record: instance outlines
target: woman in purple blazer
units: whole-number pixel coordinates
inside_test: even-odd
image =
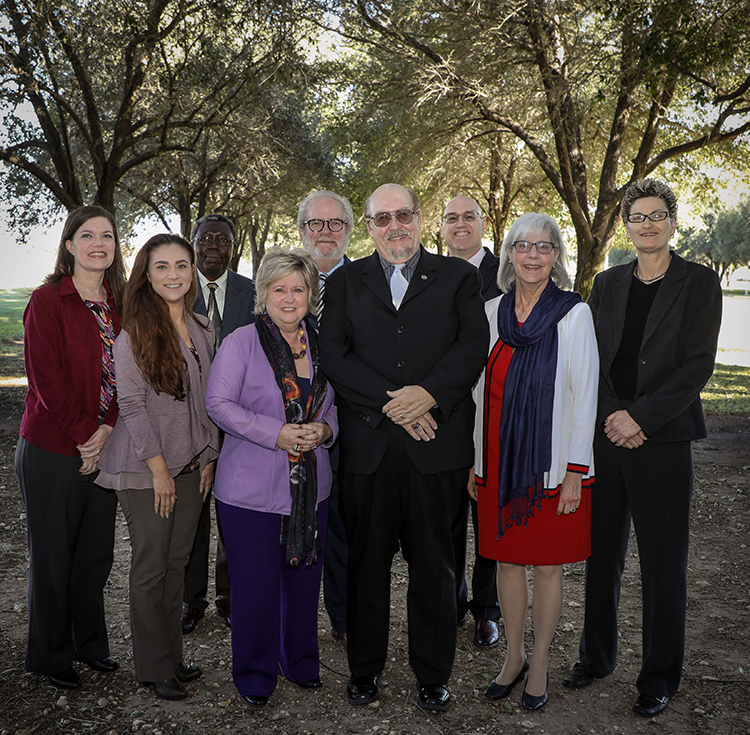
[[[317,614],[331,478],[328,448],[339,433],[333,391],[320,369],[317,334],[306,318],[318,301],[318,269],[311,257],[301,249],[273,248],[267,252],[256,274],[256,323],[236,330],[223,340],[212,369],[207,392],[208,414],[225,433],[215,481],[215,494],[224,536],[231,590],[233,675],[238,691],[252,707],[264,706],[276,686],[279,666],[285,677],[307,690],[321,687],[317,633]]]

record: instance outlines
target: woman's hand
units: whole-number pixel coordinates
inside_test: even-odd
[[[646,436],[639,425],[632,418],[626,410],[619,410],[609,415],[604,423],[604,429],[607,436],[616,446],[624,447],[630,449],[640,446],[646,440]]]
[[[79,470],[80,474],[87,475],[92,473],[97,470],[98,455],[94,455],[94,456],[87,459],[82,459],[82,464]]]
[[[467,485],[467,491],[469,495],[473,500],[478,501],[478,496],[474,468],[472,467],[469,472],[469,475]]]
[[[298,456],[302,450],[302,443],[307,437],[307,430],[303,428],[308,425],[286,423],[282,427],[276,441],[276,445],[292,456]]]
[[[176,492],[174,479],[171,475],[162,454],[145,460],[152,474],[154,489],[154,512],[160,515],[164,518],[168,518],[175,505],[176,499]]]
[[[104,446],[112,431],[113,427],[106,424],[101,424],[85,444],[76,446],[84,462],[93,458],[96,462]]]
[[[575,513],[579,506],[581,501],[581,493],[582,475],[578,473],[567,471],[562,483],[559,502],[557,510],[557,515]]]
[[[209,462],[201,473],[200,486],[200,490],[205,501],[212,487],[214,479],[216,463],[216,459]]]

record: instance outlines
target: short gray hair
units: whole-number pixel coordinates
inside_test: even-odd
[[[267,250],[258,268],[255,278],[256,298],[254,310],[256,315],[263,314],[266,310],[267,294],[269,288],[277,281],[293,273],[301,273],[308,288],[308,313],[316,315],[319,296],[319,273],[318,266],[309,254],[303,248],[292,248],[274,247]]]
[[[191,230],[190,240],[195,246],[195,238],[200,227],[200,226],[206,222],[221,222],[227,225],[230,229],[233,242],[236,243],[237,237],[237,230],[233,221],[228,217],[224,215],[215,213],[210,213],[198,219],[193,226]]]
[[[571,289],[572,283],[567,271],[568,259],[567,251],[562,233],[558,224],[552,217],[546,214],[533,212],[524,214],[515,221],[504,239],[500,256],[500,266],[497,279],[500,290],[505,293],[509,292],[515,281],[516,276],[514,268],[510,260],[510,253],[514,242],[528,239],[532,234],[541,233],[559,249],[559,255],[551,274],[551,278],[556,285],[563,290]]]
[[[621,214],[623,222],[627,224],[627,218],[635,201],[642,198],[653,197],[662,199],[665,203],[670,218],[675,222],[677,217],[678,205],[676,196],[672,190],[665,182],[655,179],[644,179],[637,180],[628,185],[621,201]]]
[[[310,193],[303,199],[298,208],[297,223],[298,229],[302,228],[304,224],[309,218],[308,214],[310,205],[313,202],[320,199],[331,199],[339,203],[343,209],[346,226],[351,230],[353,227],[354,216],[352,207],[347,198],[328,190],[318,190]]]

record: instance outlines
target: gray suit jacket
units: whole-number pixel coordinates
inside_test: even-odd
[[[225,299],[219,343],[229,334],[239,327],[255,322],[254,308],[255,300],[255,289],[253,281],[232,271],[227,271],[227,291]],[[202,289],[198,288],[198,295],[194,307],[196,313],[207,316],[207,309],[202,293]]]

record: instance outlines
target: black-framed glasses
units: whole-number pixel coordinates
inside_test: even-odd
[[[339,232],[347,225],[346,221],[338,218],[326,220],[320,219],[310,219],[304,222],[302,226],[307,226],[311,232],[319,232],[323,230],[326,225],[331,232]]]
[[[518,253],[529,253],[534,246],[539,254],[549,254],[558,247],[558,246],[551,242],[547,241],[540,241],[534,242],[523,240],[513,242],[513,246]]]
[[[650,214],[636,213],[629,214],[626,220],[630,223],[641,223],[648,219],[655,222],[662,221],[669,217],[669,212],[662,210],[656,210]]]
[[[481,217],[481,213],[472,211],[468,211],[460,214],[456,213],[449,213],[443,216],[443,222],[447,224],[456,224],[461,219],[467,223],[472,223]]]
[[[224,247],[231,247],[233,244],[233,240],[223,235],[218,235],[206,234],[198,237],[196,241],[198,245],[204,246],[208,246],[215,243],[217,246]]]
[[[400,224],[406,225],[412,223],[417,210],[412,210],[408,208],[403,208],[393,212],[379,212],[366,218],[378,227],[383,228],[388,226],[393,218]]]

